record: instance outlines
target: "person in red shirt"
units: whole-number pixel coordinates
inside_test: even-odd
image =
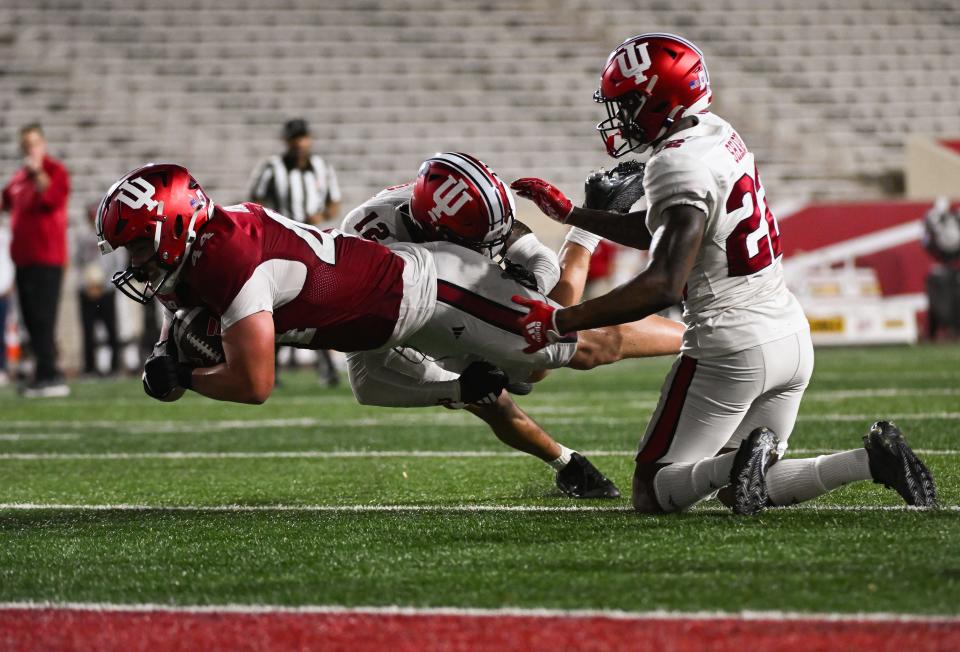
[[[68,172],[62,163],[47,155],[47,144],[40,125],[33,123],[20,130],[20,143],[25,165],[15,173],[2,191],[1,209],[11,213],[11,257],[16,268],[16,284],[21,312],[36,360],[35,378],[21,392],[27,397],[66,396],[70,391],[56,367],[55,327],[64,269],[67,262],[67,203],[70,189]]]

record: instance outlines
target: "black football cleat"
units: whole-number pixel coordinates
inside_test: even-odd
[[[587,458],[578,453],[573,452],[569,463],[556,474],[556,486],[566,495],[573,498],[617,498],[621,495],[620,491],[614,483],[603,475]]]
[[[770,505],[766,485],[766,473],[770,466],[778,460],[778,438],[772,430],[762,427],[754,430],[742,441],[736,453],[730,475],[730,486],[733,491],[731,510],[738,515],[752,515],[760,513],[764,508]]]
[[[937,503],[935,483],[929,470],[910,448],[898,427],[891,421],[878,421],[872,425],[868,433],[863,438],[869,461],[869,466],[874,482],[896,490],[903,498],[908,505],[920,507],[935,507]]]

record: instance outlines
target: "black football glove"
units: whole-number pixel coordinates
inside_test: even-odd
[[[504,389],[516,395],[526,395],[532,391],[532,384],[524,382],[511,382],[504,372],[491,364],[482,361],[478,361],[470,364],[461,374],[459,379],[460,389],[460,402],[466,404],[492,405]]]
[[[505,372],[486,362],[478,361],[470,364],[461,374],[459,379],[460,391],[460,399],[462,403],[488,405],[495,403],[502,391],[507,387],[509,380]]]
[[[628,213],[633,205],[644,195],[643,182],[644,164],[637,161],[623,161],[609,171],[597,171],[590,174],[585,181],[584,187],[585,195],[584,204],[585,208],[615,212],[624,214]]]
[[[165,400],[178,386],[189,390],[191,383],[192,367],[179,363],[176,348],[168,339],[156,343],[152,352],[145,362],[142,380],[145,393],[150,397],[160,400]]]

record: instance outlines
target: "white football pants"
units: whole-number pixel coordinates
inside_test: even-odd
[[[774,431],[779,438],[782,455],[793,430],[802,397],[813,371],[814,355],[808,329],[804,329],[789,336],[739,352],[718,357],[696,359],[680,355],[663,385],[659,402],[639,446],[637,461],[641,463],[689,463],[716,455],[722,448],[734,448],[754,429],[764,426]]]

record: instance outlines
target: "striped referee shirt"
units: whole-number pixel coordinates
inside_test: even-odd
[[[328,203],[335,203],[341,201],[341,192],[334,169],[317,154],[309,156],[307,167],[303,169],[296,167],[296,157],[289,155],[277,155],[269,157],[255,171],[250,194],[252,200],[275,210],[286,216],[299,222],[306,222],[311,215],[323,212]]]

